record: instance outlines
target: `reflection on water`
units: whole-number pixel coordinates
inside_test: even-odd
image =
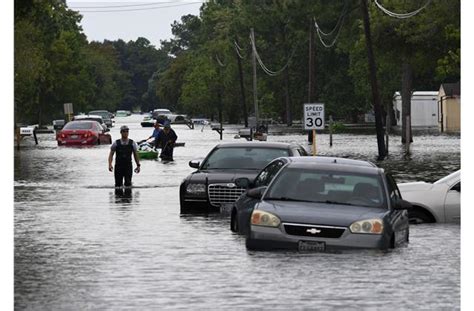
[[[407,247],[386,251],[344,251],[333,253],[247,252],[244,238],[230,232],[228,215],[179,215],[179,184],[184,177],[194,170],[187,165],[190,160],[204,156],[219,140],[219,135],[207,127],[203,132],[182,126],[174,126],[180,141],[187,145],[174,150],[175,162],[166,164],[159,161],[142,161],[141,173],[133,175],[133,186],[129,193],[115,194],[113,173],[108,172],[107,161],[109,146],[86,148],[57,148],[53,135],[39,135],[39,146],[25,145],[15,156],[15,309],[65,310],[76,309],[225,309],[337,309],[341,308],[362,309],[428,309],[451,310],[460,308],[460,226],[450,224],[419,225],[410,227],[410,243]],[[391,137],[389,159],[377,164],[394,173],[398,181],[436,180],[460,167],[459,136],[415,136],[411,157],[406,158],[398,136]],[[334,136],[334,146],[329,148],[329,136],[318,133],[318,154],[357,158],[376,162],[377,148],[374,135],[360,135],[342,134]],[[139,127],[140,117],[116,118],[116,125],[111,131],[113,138],[118,138],[118,128],[123,124],[130,126],[130,138],[140,140],[151,135],[151,129]],[[306,145],[306,135],[269,136],[270,141],[295,141]],[[224,134],[224,141],[233,141],[234,133],[230,130]]]

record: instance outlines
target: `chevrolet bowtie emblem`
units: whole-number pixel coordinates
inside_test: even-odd
[[[316,234],[321,232],[322,231],[315,228],[310,228],[312,229],[307,229],[306,231],[307,233]]]

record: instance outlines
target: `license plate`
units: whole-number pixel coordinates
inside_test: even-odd
[[[70,138],[73,139],[77,139],[78,137],[78,135],[71,135]]]
[[[326,248],[326,246],[325,242],[311,241],[299,241],[298,245],[298,249],[299,251],[308,252],[324,252]]]

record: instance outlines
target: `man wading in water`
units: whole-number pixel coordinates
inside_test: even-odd
[[[131,194],[132,176],[132,152],[133,154],[136,165],[135,173],[140,173],[140,165],[137,150],[138,148],[136,143],[132,140],[128,138],[129,128],[125,125],[120,128],[121,138],[117,140],[112,144],[108,159],[109,170],[110,172],[114,171],[116,194],[123,194],[122,186],[123,184],[123,180],[125,180],[125,194]],[[115,166],[115,171],[112,165],[113,154],[116,153]]]

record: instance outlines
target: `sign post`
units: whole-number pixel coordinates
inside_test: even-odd
[[[304,130],[312,130],[313,142],[313,146],[312,148],[314,157],[316,154],[316,129],[324,129],[325,125],[324,119],[325,121],[324,104],[322,103],[305,103],[304,106]]]
[[[73,114],[73,104],[71,103],[65,103],[64,106],[64,111],[65,115],[69,116],[68,117],[68,121],[71,121],[71,117]]]

